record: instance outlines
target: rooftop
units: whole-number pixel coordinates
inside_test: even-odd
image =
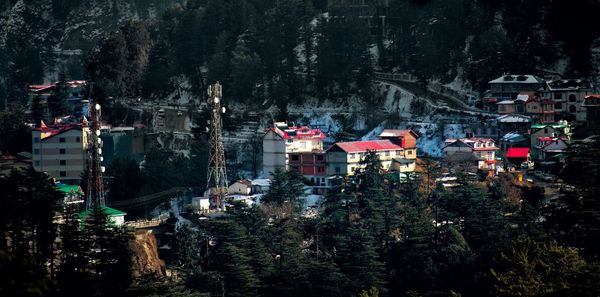
[[[419,137],[417,133],[411,129],[398,130],[390,129],[385,129],[380,133],[379,137],[383,138],[384,137],[403,137],[408,134],[413,134],[413,136],[417,138]]]
[[[109,217],[118,216],[122,216],[126,215],[126,213],[113,208],[107,207],[109,206],[103,206],[101,210],[105,215]],[[79,214],[81,219],[84,220],[87,218],[91,211],[92,210],[85,210]]]
[[[509,148],[506,155],[507,158],[527,158],[529,154],[529,148]]]
[[[84,125],[83,123],[71,123],[51,125],[46,125],[42,120],[39,127],[31,130],[41,132],[40,138],[43,140],[53,137],[53,136],[61,134],[74,129],[82,129]]]
[[[549,90],[563,90],[584,89],[591,89],[592,87],[591,83],[587,80],[583,79],[556,79],[558,80],[554,80],[546,82],[547,85]]]
[[[527,116],[515,114],[509,114],[500,116],[499,117],[495,119],[499,122],[508,123],[523,122],[523,123],[527,122],[531,122],[531,118]]]
[[[328,149],[328,151],[336,147],[338,147],[347,153],[365,152],[370,150],[374,151],[397,150],[403,150],[402,147],[393,143],[389,140],[372,140],[368,141],[341,142],[336,143]]]
[[[548,127],[557,128],[564,128],[568,127],[564,124],[554,123],[548,123],[546,124],[536,124],[531,126],[531,129],[540,129]]]
[[[526,84],[541,83],[542,81],[541,79],[535,76],[531,75],[505,75],[488,82],[491,84],[500,83],[521,83]]]
[[[319,129],[314,129],[307,126],[295,127],[278,126],[274,128],[269,128],[268,131],[273,131],[284,139],[318,139],[322,140],[326,138],[326,135]]]

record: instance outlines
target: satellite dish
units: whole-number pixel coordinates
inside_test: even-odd
[[[101,133],[100,130],[96,130],[95,132],[96,136],[100,136]]]
[[[214,97],[214,103],[217,104],[218,104],[220,99],[218,98],[220,97]]]
[[[101,106],[98,104],[96,104],[95,107],[96,110],[100,110]]]
[[[222,113],[224,114],[226,112],[226,108],[224,107],[222,107]]]

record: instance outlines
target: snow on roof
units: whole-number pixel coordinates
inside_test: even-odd
[[[491,84],[498,83],[520,83],[524,84],[541,83],[541,79],[538,78],[532,75],[505,75],[488,82]]]
[[[251,180],[252,185],[259,186],[263,186],[267,187],[271,185],[271,180],[269,179],[253,179],[255,180]]]
[[[319,129],[313,129],[306,126],[300,127],[289,127],[282,129],[278,127],[273,128],[269,128],[268,131],[272,131],[280,136],[284,139],[317,139],[324,140],[327,136]]]
[[[498,118],[495,119],[499,122],[507,123],[526,122],[531,122],[531,118],[527,116],[515,114],[508,114],[506,115],[499,116]]]
[[[411,129],[398,130],[390,129],[385,129],[380,133],[379,137],[403,137],[407,134],[412,134],[416,137],[414,138],[418,138],[418,134],[414,131]]]
[[[374,151],[395,150],[402,150],[404,149],[400,146],[391,142],[390,140],[372,140],[368,141],[343,142],[335,143],[328,151],[335,147],[338,147],[347,153],[365,152],[370,150]]]
[[[546,82],[548,89],[552,91],[557,90],[573,90],[585,88],[586,89],[592,88],[592,87],[591,83],[587,80],[583,79],[556,79],[558,80],[554,80]]]
[[[510,132],[502,136],[500,140],[503,141],[516,141],[520,139],[521,139],[525,140],[525,138],[522,134],[515,132]]]
[[[529,154],[529,148],[509,148],[506,155],[507,158],[527,158]]]
[[[512,100],[507,100],[499,102],[495,103],[498,105],[507,105],[514,104],[514,101]]]

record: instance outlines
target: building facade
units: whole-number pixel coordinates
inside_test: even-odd
[[[584,105],[585,97],[592,94],[593,86],[588,80],[578,79],[563,79],[559,80],[547,81],[545,89],[545,97],[553,100],[556,113],[555,122],[564,118],[562,117],[569,116],[578,121],[586,121],[586,111],[583,105]]]
[[[314,129],[305,126],[301,127],[290,127],[284,123],[276,123],[274,128],[269,128],[263,137],[263,174],[267,176],[272,176],[272,174],[278,168],[282,170],[290,170],[289,165],[289,153],[304,153],[323,152],[323,142],[325,138],[325,134],[319,129]]]
[[[374,140],[370,141],[340,142],[335,144],[327,150],[327,172],[331,175],[345,175],[352,176],[360,169],[365,167],[365,164],[361,164],[368,152],[372,151],[377,154],[384,170],[389,170],[394,159],[404,159],[405,154],[403,149],[400,145],[396,144],[389,140]],[[412,168],[414,171],[414,164]]]
[[[42,123],[41,127],[32,130],[32,159],[33,167],[36,171],[45,172],[50,176],[58,180],[68,184],[78,184],[83,171],[86,167],[87,157],[87,138],[88,128],[86,124],[72,124],[52,126],[47,126]]]
[[[446,140],[445,141],[446,145],[443,150],[447,157],[458,152],[462,152],[473,153],[478,158],[477,163],[477,168],[481,170],[495,170],[496,166],[496,153],[499,149],[496,145],[494,140],[490,138],[463,138],[457,139],[451,138]]]

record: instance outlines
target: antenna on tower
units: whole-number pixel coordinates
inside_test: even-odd
[[[221,114],[226,112],[225,107],[221,107],[222,92],[222,88],[218,81],[214,85],[210,85],[207,90],[209,103],[211,110],[211,116],[209,134],[209,148],[208,171],[207,186],[209,198],[211,203],[211,207],[218,209],[223,209],[223,197],[227,194],[228,184],[226,171],[224,147],[222,135],[222,121]],[[214,192],[211,192],[211,188],[214,188]]]
[[[96,206],[101,207],[105,206],[103,178],[103,173],[105,169],[102,165],[103,158],[102,155],[102,142],[100,137],[101,117],[101,106],[97,103],[91,103],[90,114],[91,121],[89,121],[90,125],[89,133],[87,136],[88,164],[88,179],[86,201],[86,209],[92,209]]]

